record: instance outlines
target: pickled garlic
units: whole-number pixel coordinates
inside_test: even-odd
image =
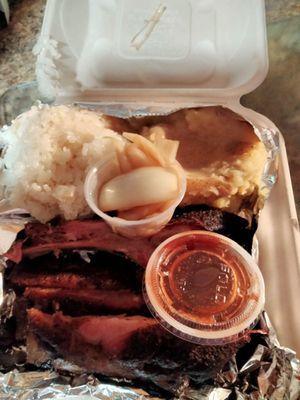
[[[162,167],[144,167],[135,169],[130,172],[117,176],[109,181],[103,186],[99,196],[99,206],[102,211],[123,210],[128,210],[132,208],[165,202],[174,198],[175,198],[178,192],[178,182],[176,174]]]
[[[180,192],[180,185],[178,174],[174,169],[174,165],[176,162],[176,155],[179,143],[175,141],[162,138],[156,138],[152,141],[145,138],[140,135],[126,132],[122,134],[126,141],[124,145],[116,147],[115,152],[116,161],[118,164],[120,173],[106,181],[100,189],[98,199],[98,206],[104,212],[117,211],[120,218],[131,220],[138,220],[146,218],[162,212],[170,206],[170,202],[174,201]]]

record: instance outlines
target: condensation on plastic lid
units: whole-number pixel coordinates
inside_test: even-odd
[[[161,244],[153,253],[146,268],[144,294],[146,302],[151,312],[167,330],[184,339],[198,344],[222,344],[236,341],[245,335],[245,331],[253,326],[262,310],[265,302],[265,291],[263,277],[253,258],[240,246],[230,239],[221,235],[204,231],[190,231],[173,236]]]

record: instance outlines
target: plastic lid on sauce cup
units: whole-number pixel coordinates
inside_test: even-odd
[[[147,305],[152,313],[167,330],[185,340],[201,344],[223,344],[239,340],[255,323],[264,306],[265,298],[265,291],[263,278],[259,268],[251,256],[239,245],[232,240],[219,234],[203,231],[191,231],[175,235],[163,242],[153,253],[146,268],[144,294]]]

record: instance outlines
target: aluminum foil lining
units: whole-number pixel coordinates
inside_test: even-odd
[[[269,333],[262,342],[256,348],[254,353],[238,368],[235,356],[229,363],[218,375],[214,381],[197,389],[191,388],[188,380],[178,383],[178,388],[172,398],[183,400],[224,400],[228,399],[247,400],[300,400],[300,361],[296,359],[295,352],[280,346],[267,314],[262,313],[260,324],[264,330],[268,329]],[[106,383],[91,375],[80,375],[73,377],[62,376],[52,371],[21,372],[16,369],[8,373],[0,375],[0,399],[10,400],[15,399],[22,400],[43,399],[75,399],[127,400],[153,400],[165,397],[148,393],[144,390],[133,387],[127,382]]]
[[[189,381],[178,382],[178,386],[171,398],[185,400],[260,400],[264,399],[277,400],[300,400],[300,362],[293,351],[280,346],[267,314],[263,313],[261,317],[260,325],[263,330],[269,330],[269,334],[262,337],[261,342],[250,357],[240,366],[234,357],[215,379],[197,389],[190,387]],[[68,366],[68,370],[73,371],[70,376],[62,375],[53,371],[26,371],[22,365],[18,365],[14,370],[4,374],[0,374],[0,399],[18,399],[22,400],[41,399],[111,399],[115,400],[136,399],[149,399],[166,398],[165,396],[151,393],[136,387],[132,382],[115,381],[108,383],[95,376],[83,374],[76,366]],[[276,181],[278,145],[278,132],[276,127],[259,126],[251,122],[251,118],[246,115],[242,106],[227,107],[231,109],[247,119],[254,127],[255,131],[264,143],[268,152],[268,158],[265,170],[262,178],[267,195]],[[86,104],[90,108],[94,107],[101,112],[125,118],[131,116],[158,115],[168,114],[173,111],[175,107],[167,106],[140,107],[116,104],[98,105]],[[14,221],[20,228],[29,221],[22,214],[23,210],[17,210],[13,213],[8,209],[5,214],[1,214],[0,219],[1,230],[0,234],[6,241],[6,247],[15,240],[15,234],[9,227]],[[13,292],[3,295],[2,281],[0,282],[2,310],[7,310],[5,317],[9,317],[10,304],[14,302]],[[180,108],[204,106],[209,104],[183,104]],[[2,269],[6,265],[2,259]],[[14,349],[18,353],[23,349]],[[27,108],[33,106],[32,101]],[[9,119],[17,116],[12,114]],[[66,363],[61,359],[62,364]]]

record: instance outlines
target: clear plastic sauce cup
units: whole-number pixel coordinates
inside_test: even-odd
[[[265,291],[263,278],[259,268],[251,256],[239,245],[230,239],[221,235],[204,231],[190,231],[173,236],[162,243],[153,253],[146,268],[144,294],[147,305],[152,313],[166,329],[183,339],[200,344],[220,345],[239,340],[256,322],[264,306],[265,298]]]
[[[86,200],[90,208],[107,223],[109,224],[114,231],[128,237],[147,236],[151,236],[160,230],[169,222],[172,217],[176,207],[181,203],[186,191],[186,177],[184,171],[179,163],[176,161],[168,166],[168,169],[174,171],[177,177],[179,190],[176,198],[170,202],[169,206],[161,212],[143,219],[137,220],[128,220],[113,216],[111,216],[107,213],[103,212],[98,206],[98,202],[99,192],[102,186],[108,181],[117,175],[119,170],[117,158],[113,155],[111,155],[105,160],[101,161],[90,169],[86,177],[84,188],[84,192]]]

